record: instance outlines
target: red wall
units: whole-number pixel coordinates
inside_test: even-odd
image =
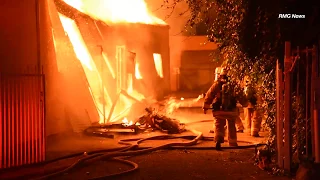
[[[46,97],[46,135],[57,134],[77,130],[73,127],[87,126],[91,124],[90,119],[97,120],[97,114],[89,114],[85,111],[93,107],[88,101],[92,101],[88,89],[80,75],[84,73],[80,68],[70,43],[62,28],[57,12],[52,1],[46,0],[39,0],[38,16],[39,28],[39,34],[37,30],[36,0],[0,0],[0,16],[1,20],[0,37],[0,72],[17,73],[25,73],[27,68],[31,73],[30,66],[33,70],[32,73],[36,73],[35,68],[39,64],[45,75]],[[56,53],[54,45],[53,33],[56,37],[55,44],[58,50]],[[78,122],[82,125],[73,124],[73,122]]]
[[[37,38],[36,34],[37,30],[36,25],[36,10],[35,0],[0,0],[0,17],[1,21],[0,36],[0,52],[1,64],[0,68],[1,72],[7,71],[11,71],[15,68],[23,69],[26,65],[37,66]]]

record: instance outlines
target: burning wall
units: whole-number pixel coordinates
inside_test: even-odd
[[[102,35],[106,40],[105,47],[110,60],[114,59],[116,50],[117,44],[121,44],[125,45],[126,49],[135,56],[133,63],[135,67],[130,70],[133,74],[133,85],[136,90],[147,96],[155,96],[155,98],[162,98],[164,94],[170,90],[169,79],[170,63],[168,26],[137,24],[129,23],[131,24],[125,24],[121,23],[111,27],[101,25],[97,25],[101,31]]]
[[[132,109],[133,102],[132,99],[140,100],[149,97],[161,98],[170,90],[169,77],[169,70],[170,66],[169,57],[169,49],[168,26],[164,25],[150,25],[138,23],[133,23],[121,22],[115,24],[113,19],[111,25],[107,25],[105,19],[79,8],[79,4],[67,0],[68,4],[60,0],[56,0],[55,2],[62,25],[65,32],[68,36],[78,60],[80,61],[88,82],[88,86],[97,111],[99,115],[99,123],[119,120],[127,115]],[[128,94],[134,98],[127,98],[124,94]],[[113,110],[113,103],[117,104]],[[126,92],[124,93],[118,94],[122,91]]]
[[[1,37],[8,37],[2,39],[9,40],[7,44],[1,44],[2,49],[1,54],[8,61],[1,61],[1,71],[23,73],[23,71],[12,71],[16,68],[29,65],[34,66],[43,66],[46,79],[46,117],[47,135],[59,133],[70,130],[79,131],[92,123],[103,121],[108,115],[113,103],[117,99],[120,88],[137,99],[146,98],[151,95],[161,97],[169,90],[169,49],[168,28],[163,21],[152,17],[148,24],[122,21],[122,23],[117,23],[115,18],[108,24],[97,16],[90,16],[72,7],[63,11],[61,0],[51,1],[47,0],[39,1],[39,9],[35,7],[36,0],[27,2],[23,1],[14,0],[2,2],[3,8],[2,14],[8,17],[12,15],[16,20],[25,20],[24,27],[15,28],[18,23],[10,18],[5,18],[7,26],[1,29]],[[122,95],[113,115],[115,118],[126,108],[128,113],[135,101]],[[41,44],[37,47],[36,24],[38,20],[40,29],[39,36]],[[135,61],[132,65],[125,65],[124,60],[131,59]],[[162,61],[162,69],[155,65]],[[149,13],[140,13],[140,19]],[[16,11],[7,11],[11,7],[15,7]],[[39,10],[39,19],[34,15]],[[132,72],[123,75],[130,68]],[[160,22],[153,25],[154,21]],[[14,69],[8,69],[10,65]],[[141,22],[147,20],[142,18]],[[94,2],[90,0],[86,2]]]

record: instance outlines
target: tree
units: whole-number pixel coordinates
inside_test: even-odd
[[[280,36],[278,20],[279,5],[277,0],[264,1],[248,0],[185,0],[189,6],[191,16],[186,26],[196,27],[200,23],[205,23],[207,28],[207,36],[209,41],[214,42],[218,44],[221,59],[226,66],[229,67],[229,74],[232,78],[235,84],[240,84],[244,76],[248,75],[255,84],[256,89],[261,99],[261,109],[266,115],[266,126],[270,132],[269,143],[274,146],[275,128],[275,70],[276,62],[279,57]],[[175,4],[183,0],[173,0],[173,4],[165,0],[167,7],[171,7]]]

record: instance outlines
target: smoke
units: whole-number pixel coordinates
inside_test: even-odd
[[[165,106],[164,111],[165,109],[165,114],[170,115],[172,114],[181,107],[192,107],[198,102],[202,99],[204,98],[203,93],[196,98],[194,98],[186,100],[184,98],[178,99],[175,97],[171,97],[169,98],[164,102]]]

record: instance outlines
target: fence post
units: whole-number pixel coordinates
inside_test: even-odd
[[[288,171],[291,171],[291,167],[292,149],[292,134],[291,132],[292,124],[291,120],[292,120],[291,114],[292,115],[291,111],[292,107],[291,98],[292,74],[290,71],[292,65],[291,50],[291,43],[287,41],[285,43],[285,47],[284,72],[285,72],[284,76],[285,80],[285,84],[284,103],[284,169]]]
[[[300,49],[298,45],[297,50],[297,52],[295,61],[298,61],[295,64],[297,70],[295,74],[296,80],[296,100],[297,104],[300,104],[300,99],[301,101],[300,94]],[[299,142],[300,137],[301,139],[300,134],[299,132],[300,128],[296,126],[299,124],[299,117],[297,116],[296,115],[295,120],[296,128],[294,133],[296,133],[295,142],[296,140],[296,146],[299,150],[301,146],[302,145],[300,141]],[[298,156],[300,156],[299,154]]]
[[[313,48],[312,61],[312,79],[311,84],[312,96],[311,94],[312,100],[312,106],[313,120],[312,119],[313,125],[312,133],[313,143],[313,156],[315,159],[315,163],[320,163],[320,136],[320,119],[319,114],[320,104],[319,100],[320,92],[319,82],[320,84],[319,73],[319,64],[318,47],[314,46]]]
[[[284,168],[283,165],[283,86],[282,69],[280,69],[279,63],[277,60],[276,71],[276,127],[277,153],[278,165],[280,168]]]

